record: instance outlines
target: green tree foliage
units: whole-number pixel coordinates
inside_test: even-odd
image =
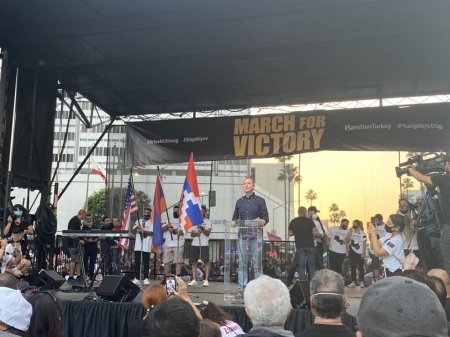
[[[109,195],[106,190],[107,189],[103,189],[89,196],[87,204],[84,208],[88,210],[88,213],[93,216],[94,224],[95,229],[101,227],[101,220],[103,216],[108,214],[107,202],[109,202]],[[113,194],[113,216],[118,216],[121,220],[125,206],[126,188],[121,188],[117,187],[112,190]],[[141,191],[136,191],[136,195],[139,213],[142,217],[143,208],[147,206],[151,206],[151,201],[147,194]]]
[[[318,194],[312,189],[309,189],[305,195],[306,201],[307,199],[310,203],[310,206],[312,206],[313,201],[317,199],[318,198]]]
[[[344,210],[340,210],[339,206],[335,203],[332,203],[330,207],[329,208],[330,215],[329,220],[335,225],[336,225],[346,216],[346,212]]]

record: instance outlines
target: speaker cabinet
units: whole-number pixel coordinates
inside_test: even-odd
[[[56,271],[52,270],[44,270],[44,269],[39,272],[39,278],[38,278],[40,287],[41,286],[50,289],[59,289],[61,286],[65,281],[65,279],[59,274]]]
[[[104,277],[99,287],[96,292],[97,296],[100,296],[105,299],[110,301],[119,302],[130,302],[136,297],[140,290],[140,288],[131,281],[131,280],[124,276],[113,275],[109,275]]]
[[[310,309],[310,281],[296,281],[295,283],[290,290],[291,304],[293,308],[297,308]]]

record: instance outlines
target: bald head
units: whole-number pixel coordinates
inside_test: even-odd
[[[444,283],[446,287],[448,296],[446,297],[450,297],[450,279],[449,275],[447,271],[442,269],[439,269],[435,268],[437,269],[432,269],[428,271],[427,275],[430,276],[432,276],[440,278]]]

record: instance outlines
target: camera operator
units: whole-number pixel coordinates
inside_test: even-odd
[[[212,227],[211,221],[207,217],[207,211],[206,206],[202,206],[202,214],[204,221],[204,223],[198,226],[193,226],[191,232],[192,242],[190,250],[190,261],[192,265],[192,281],[188,283],[188,286],[197,286],[197,277],[198,279],[197,271],[198,259],[202,260],[205,264],[205,276],[203,286],[205,287],[209,286],[209,237],[211,233]]]
[[[431,176],[425,175],[419,172],[413,167],[408,167],[408,174],[414,177],[415,179],[428,185],[433,185],[438,188],[439,198],[441,204],[442,212],[441,234],[440,245],[443,257],[445,270],[450,273],[450,174],[450,161],[447,157],[445,165],[445,175],[435,175]]]

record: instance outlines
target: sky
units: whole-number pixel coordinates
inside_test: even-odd
[[[396,176],[395,169],[399,162],[399,152],[329,151],[301,154],[300,159],[300,173],[302,180],[300,187],[301,205],[309,207],[311,203],[305,199],[306,190],[313,189],[319,197],[312,203],[321,211],[319,215],[321,219],[328,219],[330,215],[329,208],[332,203],[336,203],[340,209],[345,211],[350,221],[358,219],[366,224],[374,214],[381,213],[385,219],[391,214],[397,212],[397,203],[400,193],[399,180]],[[298,208],[298,186],[294,187],[295,210]],[[298,156],[294,156],[292,162],[295,166],[299,166]],[[420,184],[414,180],[413,190],[420,189]],[[402,152],[400,159],[402,163],[406,158],[406,153]]]

